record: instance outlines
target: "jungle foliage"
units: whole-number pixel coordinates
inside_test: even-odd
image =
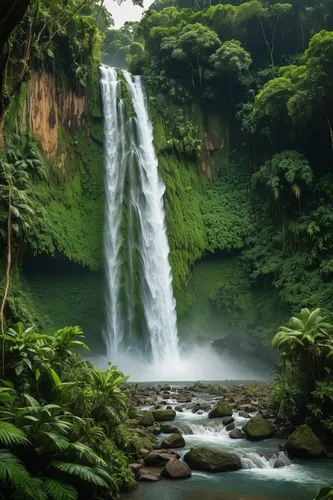
[[[119,491],[125,487],[130,488],[135,484],[133,475],[128,466],[129,461],[148,440],[128,431],[130,423],[127,415],[131,398],[120,388],[128,379],[115,367],[110,365],[104,372],[94,368],[91,363],[83,360],[78,350],[87,349],[81,329],[77,327],[66,327],[56,332],[51,336],[37,332],[34,327],[26,328],[21,322],[9,329],[0,338],[5,344],[3,373],[0,385],[0,498],[69,500],[83,499],[118,498]]]
[[[282,305],[297,312],[302,306],[333,308],[332,263],[333,256],[332,211],[332,186],[333,52],[333,2],[314,0],[306,3],[296,0],[288,3],[254,0],[228,3],[182,0],[175,2],[157,0],[144,15],[141,22],[131,26],[132,40],[139,40],[145,51],[128,60],[131,69],[142,74],[154,102],[167,123],[168,109],[178,109],[180,117],[187,110],[199,107],[205,118],[218,110],[225,121],[226,138],[222,140],[218,152],[211,150],[208,161],[214,164],[213,184],[206,188],[201,209],[205,223],[204,235],[205,250],[211,252],[240,250],[248,268],[250,281],[255,287],[268,281],[275,287]],[[193,136],[202,141],[192,159],[194,164],[206,154],[203,138],[204,127],[195,113],[186,112],[188,143]],[[180,159],[187,155],[186,146],[180,147],[177,127],[166,126],[166,143]],[[226,180],[230,174],[236,176],[240,165],[247,165],[248,175],[245,188],[241,177],[231,193],[225,193]],[[227,224],[233,213],[240,215],[240,225]],[[223,163],[217,156],[224,151]]]
[[[286,325],[279,328],[271,344],[281,355],[277,365],[277,379],[270,397],[270,402],[272,407],[282,419],[291,421],[295,424],[306,422],[318,430],[320,434],[332,435],[333,429],[333,382],[332,378],[333,360],[333,333],[332,314],[320,308],[312,310],[303,307],[300,314],[293,316]]]

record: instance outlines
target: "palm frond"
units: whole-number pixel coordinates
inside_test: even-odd
[[[59,480],[51,479],[46,479],[44,482],[44,488],[48,496],[52,500],[77,500],[78,496],[76,489],[72,486],[64,483]]]
[[[97,486],[108,488],[113,482],[112,478],[107,473],[107,480],[104,474],[100,474],[102,470],[97,467],[92,467],[84,465],[67,462],[59,461],[53,461],[49,465],[63,472],[80,477],[81,479]]]
[[[7,446],[28,444],[29,442],[25,435],[23,431],[12,424],[8,422],[0,421],[0,442]]]

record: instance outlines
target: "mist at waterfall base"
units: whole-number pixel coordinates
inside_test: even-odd
[[[218,354],[214,352],[210,345],[206,345],[188,346],[184,345],[183,349],[181,349],[177,360],[167,359],[157,364],[153,361],[148,361],[140,356],[136,351],[120,351],[116,355],[109,358],[105,356],[92,357],[90,359],[97,368],[106,369],[109,360],[127,375],[130,375],[130,382],[170,382],[175,381],[179,382],[184,381],[188,382],[199,380],[213,381],[232,380],[268,380],[271,376],[271,372],[265,365],[251,362],[244,358],[235,357],[230,353]]]
[[[217,355],[209,344],[179,348],[176,308],[172,285],[172,274],[169,262],[169,247],[166,229],[163,199],[165,187],[158,173],[158,162],[154,151],[152,125],[149,118],[145,93],[141,78],[108,66],[102,66],[100,83],[103,103],[104,119],[105,189],[106,195],[104,249],[107,284],[106,303],[106,327],[103,335],[106,346],[106,357],[93,360],[96,366],[105,367],[109,360],[135,381],[167,380],[172,381],[191,380],[254,379],[263,378],[263,373],[233,359],[228,354]]]

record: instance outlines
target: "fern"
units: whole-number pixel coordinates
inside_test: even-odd
[[[84,465],[60,461],[54,461],[49,465],[63,472],[80,477],[83,480],[95,485],[107,488],[114,484],[113,478],[105,471],[97,466],[93,467],[88,466]]]
[[[8,422],[0,421],[0,442],[7,446],[17,445],[28,444],[29,442],[22,430],[18,428],[14,425]]]
[[[14,455],[7,450],[0,450],[0,483],[3,485],[7,483],[13,489],[19,493],[17,498],[30,498],[34,500],[47,500],[47,496],[42,487],[42,481],[39,479],[31,477],[30,475],[20,460]]]
[[[44,482],[44,488],[48,496],[52,500],[77,500],[78,496],[76,489],[72,486],[64,483],[58,480],[50,479],[46,479]]]

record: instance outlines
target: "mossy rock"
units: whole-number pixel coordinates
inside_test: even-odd
[[[232,471],[240,469],[241,465],[240,458],[236,455],[207,447],[200,447],[196,448],[193,448],[185,454],[184,459],[191,469],[209,472],[213,473],[217,472]]]
[[[161,446],[162,449],[180,448],[185,446],[185,441],[182,435],[178,433],[175,433],[170,435],[162,441]]]
[[[152,412],[148,411],[145,411],[143,416],[139,424],[145,427],[153,426],[155,424],[155,420]]]
[[[220,401],[222,402],[217,403],[213,409],[209,412],[208,417],[211,418],[217,418],[231,416],[232,414],[232,408],[230,404],[226,402]]]
[[[327,452],[324,445],[309,426],[304,424],[297,428],[289,437],[285,446],[288,452],[292,455],[296,457],[303,458],[317,458],[326,455]]]
[[[269,438],[273,436],[274,432],[274,428],[273,424],[269,421],[261,418],[261,417],[256,416],[251,418],[243,428],[245,435],[248,440],[260,440]]]
[[[176,413],[174,410],[166,409],[165,410],[161,409],[162,410],[154,410],[152,413],[154,418],[156,422],[171,421],[175,419]]]

